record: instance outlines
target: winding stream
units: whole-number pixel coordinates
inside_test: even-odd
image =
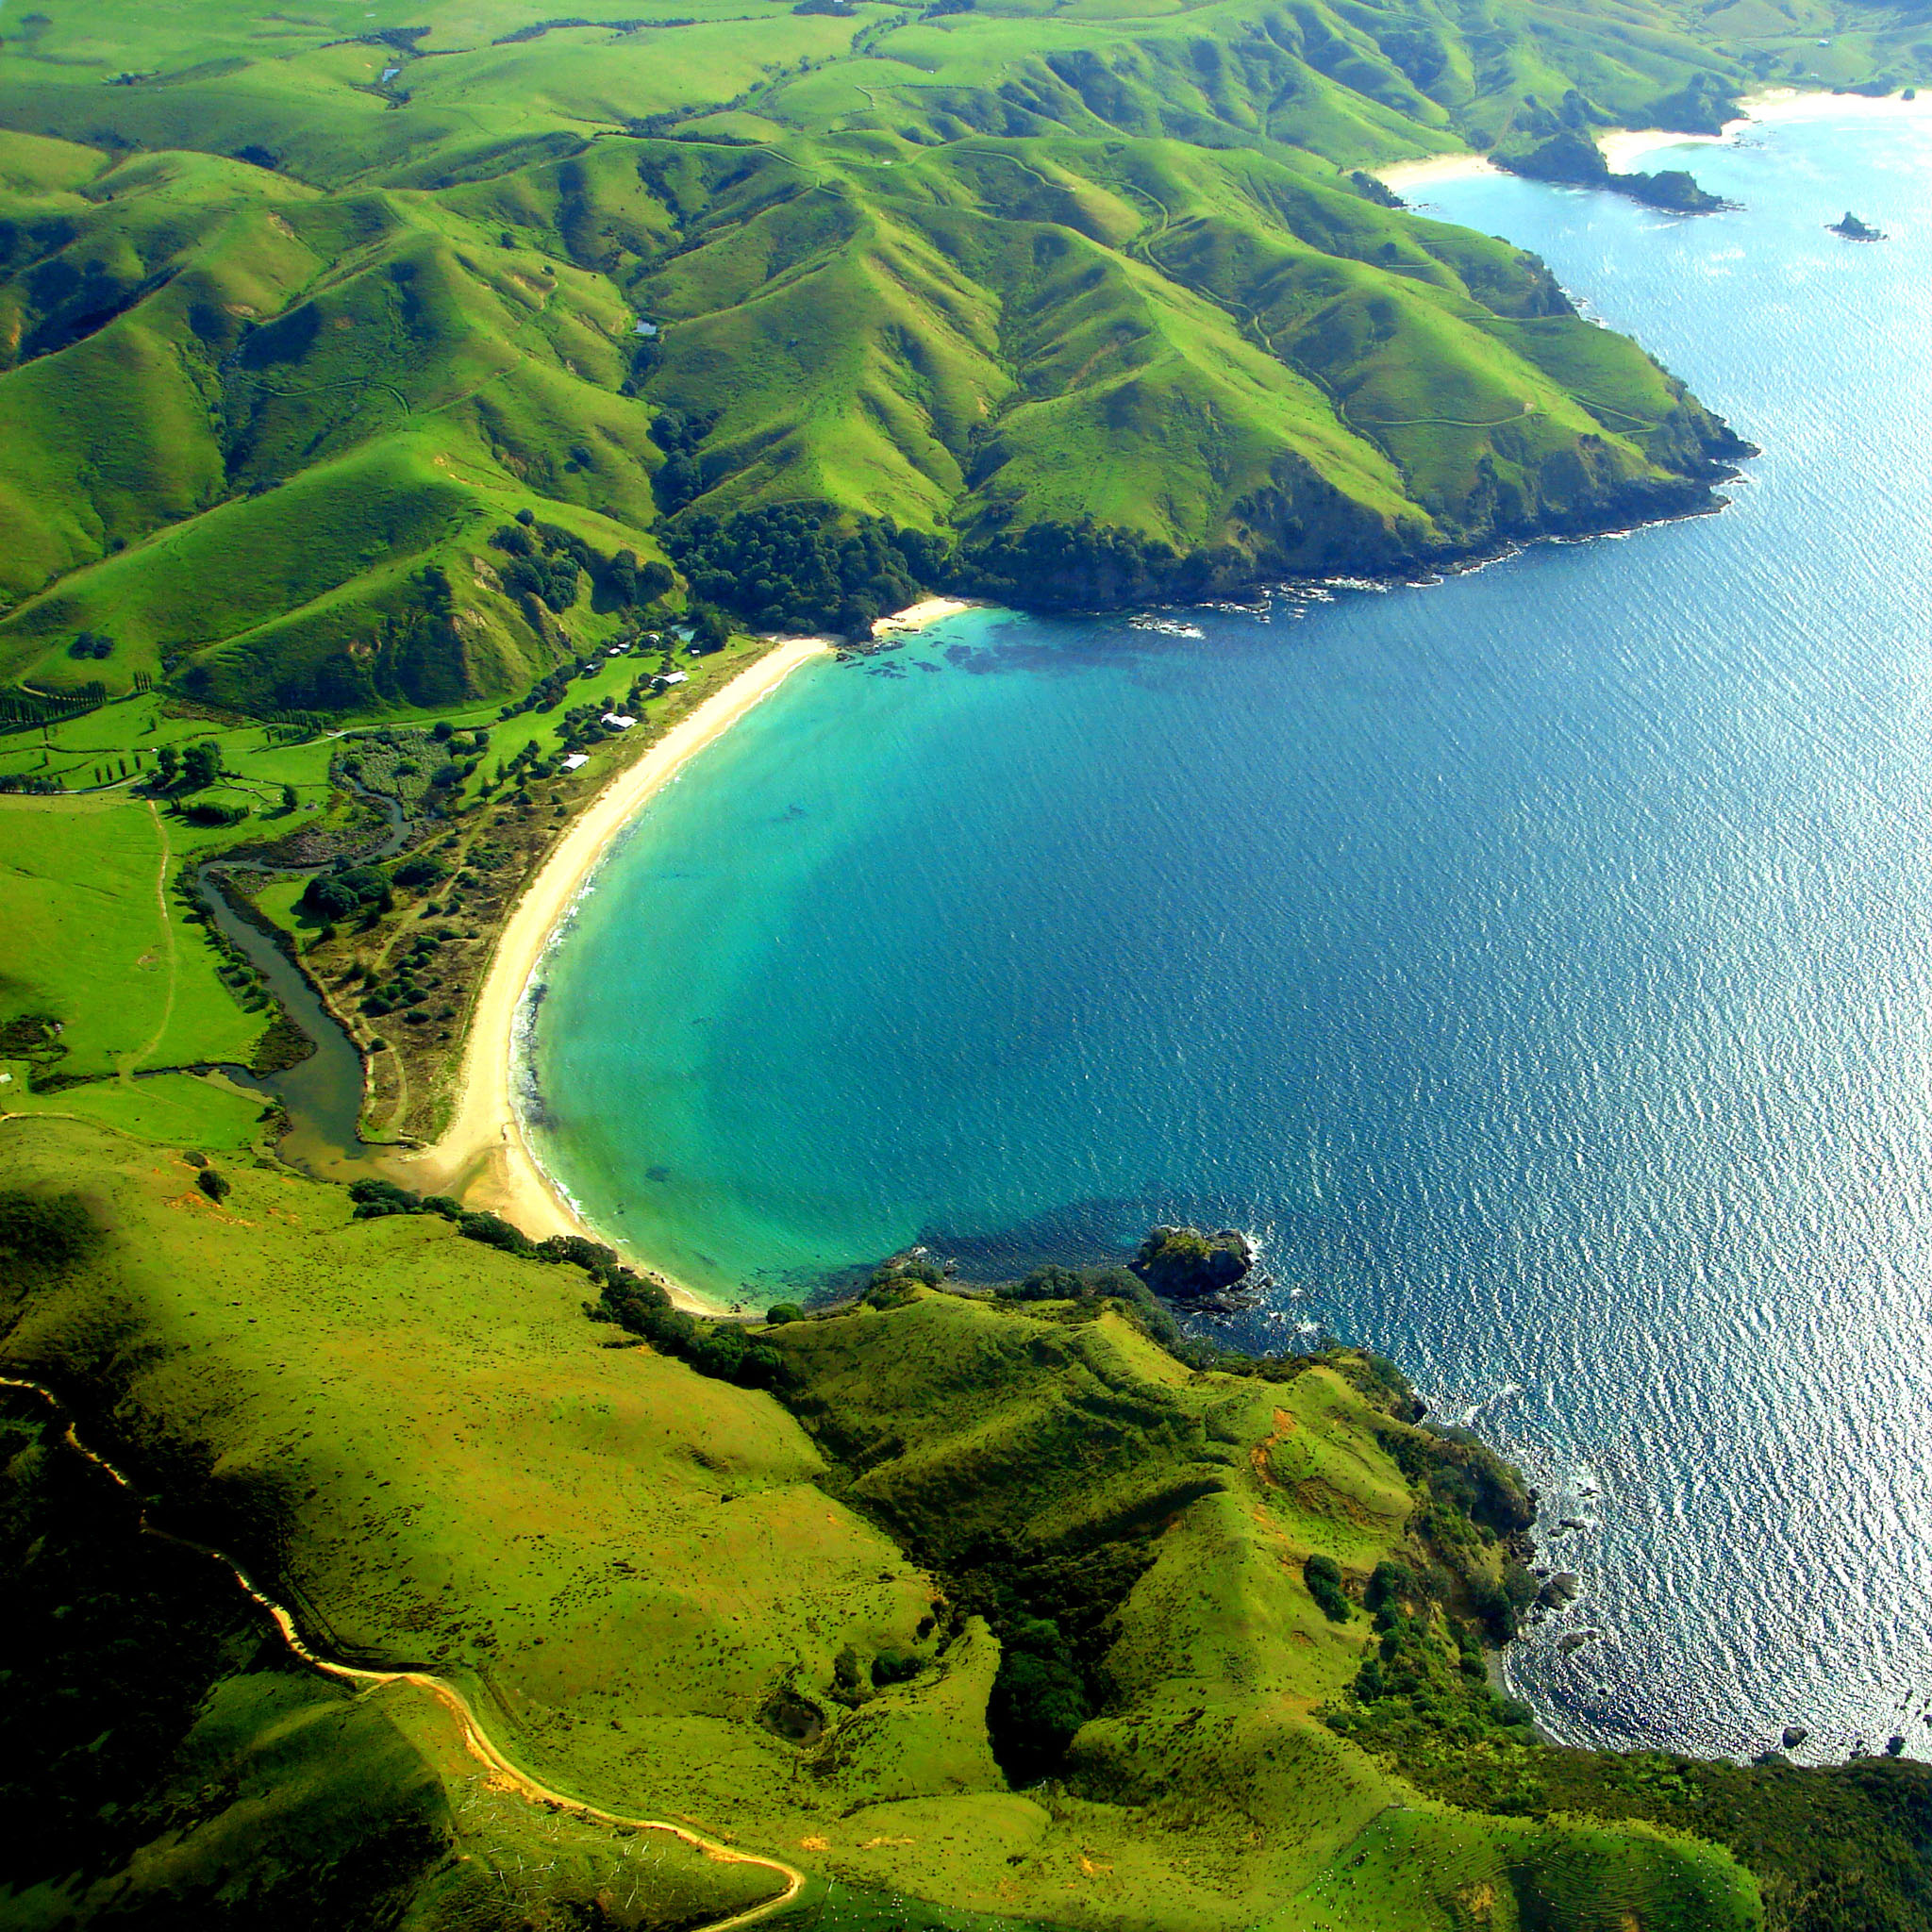
[[[219,930],[263,977],[290,1018],[314,1045],[312,1054],[265,1077],[228,1064],[220,1069],[228,1080],[280,1102],[291,1124],[277,1145],[279,1157],[316,1178],[343,1179],[367,1170],[370,1160],[392,1149],[362,1141],[358,1132],[366,1088],[360,1050],[271,930],[246,914],[228,894],[228,874],[241,870],[279,877],[310,877],[324,867],[278,865],[223,858],[205,861],[192,872],[192,883]],[[394,797],[367,789],[351,774],[338,770],[333,776],[386,819],[383,838],[355,856],[356,864],[376,863],[400,852],[409,837],[410,822]]]
[[[363,1065],[358,1050],[305,975],[270,935],[238,909],[224,889],[225,866],[211,862],[195,870],[193,880],[216,925],[260,974],[293,1022],[314,1044],[314,1053],[272,1075],[258,1076],[234,1066],[222,1069],[226,1078],[278,1100],[289,1117],[290,1127],[276,1146],[281,1158],[318,1178],[343,1178],[382,1150],[360,1140],[359,1124],[364,1095]]]

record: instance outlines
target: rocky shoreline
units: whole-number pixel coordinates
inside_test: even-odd
[[[1684,423],[1689,441],[1677,476],[1620,480],[1572,504],[1524,517],[1499,512],[1482,534],[1465,542],[1404,547],[1380,530],[1337,529],[1331,539],[1314,542],[1301,525],[1295,549],[1264,542],[1249,553],[1224,545],[1181,552],[1131,541],[1125,532],[1087,532],[1088,553],[1075,544],[1019,543],[1010,561],[965,560],[948,591],[1039,616],[1120,613],[1190,604],[1244,601],[1269,590],[1354,582],[1389,586],[1427,583],[1484,567],[1541,542],[1578,542],[1721,511],[1729,501],[1719,490],[1762,451],[1714,418],[1710,427]],[[1035,525],[1024,534],[1029,541],[1050,526]]]

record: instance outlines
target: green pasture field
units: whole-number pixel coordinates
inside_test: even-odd
[[[171,715],[158,696],[135,696],[35,731],[0,739],[0,773],[54,776],[74,790],[47,796],[0,796],[0,863],[10,874],[9,919],[0,929],[0,1025],[36,1016],[59,1022],[61,1056],[38,1069],[0,1048],[0,1110],[75,1112],[169,1144],[242,1147],[256,1137],[261,1103],[194,1078],[130,1084],[125,1075],[146,1069],[248,1059],[270,1014],[246,1010],[221,977],[224,962],[177,893],[192,863],[243,844],[275,841],[300,831],[344,832],[358,807],[330,781],[331,758],[353,752],[371,725],[291,739],[284,727]],[[647,645],[602,658],[591,676],[572,679],[558,705],[501,720],[498,707],[474,705],[394,718],[394,726],[419,728],[440,722],[491,733],[476,771],[452,796],[451,821],[437,847],[453,870],[473,842],[500,836],[498,770],[528,745],[554,757],[562,711],[588,704],[615,708],[662,663],[663,649]],[[704,658],[676,657],[689,682],[634,706],[634,732],[591,745],[589,764],[541,786],[546,833],[659,734],[757,657],[763,645],[742,635]],[[233,827],[196,827],[167,804],[137,795],[135,783],[154,773],[158,747],[218,744],[225,775],[192,802],[243,807],[250,815]],[[268,879],[249,894],[260,912],[312,951],[322,924],[297,909],[307,878]],[[417,893],[374,936],[353,934],[318,962],[325,971],[364,952],[379,962],[389,942],[429,917]],[[34,1073],[62,1076],[56,1091],[30,1091]],[[106,768],[109,789],[92,789]]]
[[[0,796],[0,869],[7,880],[8,916],[0,932],[0,1020],[43,1016],[60,1024],[60,1074],[88,1080],[211,1060],[246,1061],[266,1018],[244,1013],[218,974],[219,958],[199,928],[187,923],[171,888],[180,859],[203,848],[191,830],[142,803],[111,796],[89,800]]]
[[[0,1089],[0,1113],[32,1116],[68,1116],[111,1127],[142,1141],[208,1153],[242,1153],[256,1145],[263,1136],[263,1100],[216,1077],[168,1072],[136,1080],[104,1080],[38,1094],[27,1090],[27,1062],[0,1060],[0,1073],[8,1076]]]

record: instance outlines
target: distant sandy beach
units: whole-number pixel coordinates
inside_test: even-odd
[[[976,607],[971,601],[941,597],[934,597],[923,600],[899,611],[877,620],[873,626],[873,636],[877,638],[900,632],[916,631]]]
[[[1453,154],[1433,156],[1396,163],[1374,171],[1377,177],[1395,193],[1404,194],[1447,180],[1497,172],[1486,157],[1472,150]]]
[[[1932,96],[1907,101],[1897,94],[1875,97],[1849,93],[1780,88],[1747,96],[1739,103],[1743,112],[1716,135],[1691,134],[1663,129],[1607,129],[1598,134],[1598,144],[1612,173],[1631,173],[1642,158],[1663,148],[1731,143],[1756,125],[1856,117],[1907,118],[1932,113]],[[1399,162],[1374,172],[1393,192],[1405,194],[1447,180],[1497,172],[1485,156],[1470,151]]]
[[[516,1024],[525,991],[548,942],[613,838],[667,782],[802,665],[835,648],[824,638],[786,640],[725,684],[610,782],[570,828],[521,898],[504,926],[474,1009],[460,1074],[457,1113],[441,1140],[423,1152],[396,1157],[389,1165],[419,1191],[452,1193],[473,1207],[500,1213],[534,1240],[560,1234],[607,1239],[584,1224],[532,1155],[514,1105],[512,1064],[517,1048]],[[668,1289],[693,1307],[707,1306],[654,1269]]]

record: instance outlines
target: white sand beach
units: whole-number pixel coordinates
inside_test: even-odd
[[[1899,94],[1876,97],[1779,87],[1740,100],[1741,114],[1717,134],[1692,134],[1658,128],[1603,130],[1597,142],[1612,173],[1631,173],[1660,149],[1717,145],[1734,142],[1756,125],[1784,122],[1858,118],[1907,118],[1932,114],[1932,93],[1908,101]],[[1441,182],[1496,171],[1485,157],[1473,151],[1398,162],[1373,172],[1393,192],[1407,196]]]
[[[571,827],[520,898],[499,936],[489,972],[477,994],[462,1064],[457,1112],[438,1143],[390,1162],[398,1179],[420,1191],[454,1194],[471,1206],[500,1213],[535,1240],[564,1233],[607,1239],[583,1224],[532,1154],[515,1109],[512,1071],[517,1016],[527,986],[551,938],[611,841],[642,807],[689,762],[803,665],[835,648],[826,639],[785,640],[722,687],[608,784]],[[675,1293],[679,1285],[659,1274]]]
[[[872,628],[874,639],[891,634],[916,631],[976,607],[972,601],[943,597],[930,597],[877,620]]]

